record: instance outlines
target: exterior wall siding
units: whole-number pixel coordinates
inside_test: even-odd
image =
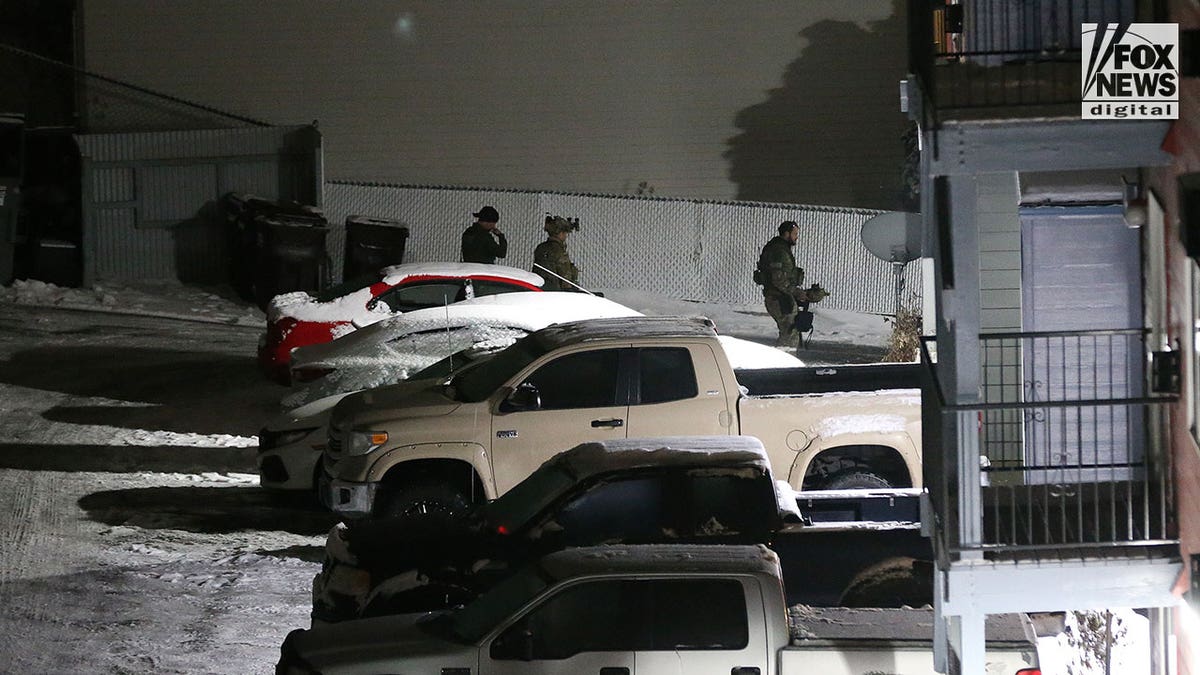
[[[895,308],[894,277],[890,264],[873,257],[860,242],[862,224],[879,211],[797,205],[657,199],[554,193],[393,186],[332,182],[326,185],[326,215],[330,222],[329,249],[338,277],[344,258],[344,223],[347,216],[358,215],[402,221],[410,227],[405,262],[459,260],[461,232],[473,222],[472,214],[485,204],[497,207],[510,247],[504,264],[530,270],[533,248],[546,238],[542,226],[546,213],[580,218],[581,230],[569,236],[567,244],[585,287],[604,289],[638,288],[680,299],[750,305],[761,305],[761,291],[750,278],[761,247],[776,233],[779,222],[797,220],[802,231],[796,251],[797,263],[806,269],[806,282],[819,282],[832,293],[820,307],[891,315]],[[915,262],[906,266],[904,278],[908,303],[920,310],[921,266]]]
[[[488,186],[611,194],[636,194],[643,181],[660,196],[723,200],[764,200],[894,209],[901,189],[905,118],[899,110],[897,82],[904,76],[905,12],[892,0],[844,3],[765,0],[748,4],[684,0],[674,3],[488,0],[416,0],[398,5],[387,0],[284,0],[248,5],[240,0],[78,0],[83,24],[82,67],[163,94],[273,124],[305,124],[317,119],[328,142],[326,174],[340,179],[423,185]],[[138,109],[138,101],[108,95],[89,97],[84,113],[89,129],[123,131],[158,122],[162,111]]]

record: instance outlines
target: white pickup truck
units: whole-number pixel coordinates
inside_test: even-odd
[[[466,606],[445,612],[381,617],[293,631],[282,644],[276,675],[399,673],[407,675],[831,675],[925,674],[934,672],[928,610],[866,610],[857,613],[853,610],[813,610],[800,606],[788,611],[777,556],[764,546],[659,546],[609,546],[569,549],[546,556]],[[1019,627],[999,636],[990,626],[986,675],[1038,674],[1036,649]]]
[[[442,383],[419,390],[385,387],[348,396],[337,405],[330,420],[320,488],[322,502],[345,518],[457,511],[503,494],[556,452],[582,443],[623,438],[689,435],[748,435],[761,439],[778,477],[798,489],[921,487],[919,370],[911,364],[743,370],[735,372],[710,321],[702,318],[630,317],[558,324],[530,334],[480,366]]]

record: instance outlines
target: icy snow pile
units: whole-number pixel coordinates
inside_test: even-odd
[[[0,287],[0,301],[37,306],[50,306],[124,314],[151,316],[250,326],[263,326],[266,316],[255,307],[238,300],[232,300],[204,289],[174,281],[154,281],[123,284],[106,282],[95,285],[91,288],[67,288],[36,280],[18,280],[6,287]]]

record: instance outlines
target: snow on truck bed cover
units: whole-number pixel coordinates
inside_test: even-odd
[[[679,436],[603,441],[580,444],[550,459],[545,464],[560,464],[578,479],[602,471],[610,471],[616,469],[671,465],[716,465],[727,466],[733,464],[750,465],[766,471],[770,466],[763,444],[757,438],[746,436]]]
[[[934,611],[930,608],[868,608],[812,607],[805,605],[796,605],[788,609],[789,629],[791,644],[798,645],[817,640],[871,640],[931,642],[933,637]],[[985,626],[987,641],[1015,643],[1033,649],[1018,615],[988,615]]]
[[[607,545],[567,549],[547,555],[537,564],[552,577],[561,579],[592,574],[617,573],[667,573],[671,572],[729,574],[749,574],[762,573],[776,576],[780,574],[778,556],[764,545],[746,546],[669,545]]]

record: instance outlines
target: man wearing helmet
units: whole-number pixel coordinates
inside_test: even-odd
[[[829,294],[816,283],[809,288],[800,288],[804,280],[804,270],[797,266],[792,249],[798,241],[799,227],[795,221],[783,221],[778,228],[778,234],[763,247],[754,275],[755,282],[763,286],[764,303],[768,313],[777,322],[778,336],[775,344],[779,347],[798,347],[800,335],[795,322],[802,305],[806,311],[809,303],[818,302]]]
[[[565,245],[567,234],[579,227],[577,222],[560,216],[551,216],[547,215],[544,228],[548,235],[548,239],[537,246],[534,252],[534,272],[546,279],[542,290],[551,291],[577,291],[582,290],[577,286],[579,270],[571,260]]]

